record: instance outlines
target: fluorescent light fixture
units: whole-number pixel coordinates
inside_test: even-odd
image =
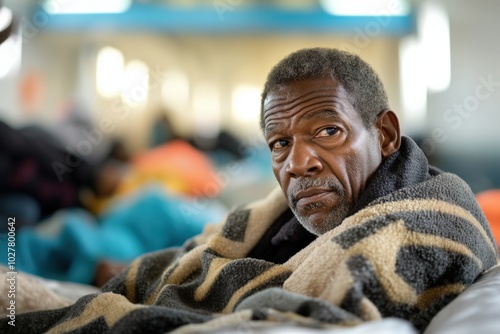
[[[111,98],[118,96],[121,92],[124,67],[124,57],[121,51],[111,47],[105,47],[100,50],[97,56],[96,67],[96,87],[98,92],[102,97]]]
[[[206,138],[214,138],[219,134],[220,130],[221,117],[220,112],[220,99],[218,90],[216,86],[209,82],[202,82],[195,85],[193,89],[193,120],[196,133],[198,136]]]
[[[259,119],[260,109],[260,94],[261,92],[259,87],[253,85],[243,84],[244,85],[239,85],[234,88],[232,96],[232,110],[233,116],[237,121],[248,122],[254,122]]]
[[[423,3],[419,12],[418,23],[418,33],[424,54],[427,83],[429,91],[434,92],[444,91],[449,87],[451,79],[450,40],[450,34],[449,19],[446,10],[441,6],[434,2],[427,1]]]
[[[124,70],[122,90],[122,101],[123,101],[132,107],[136,107],[147,103],[149,94],[149,68],[144,62],[137,60],[133,60],[128,62]]]
[[[168,108],[177,109],[186,109],[189,99],[189,78],[184,72],[179,69],[172,69],[167,72],[164,77],[161,86],[161,92],[163,104]]]
[[[131,5],[132,0],[45,0],[42,5],[45,11],[50,14],[88,14],[111,13],[121,13],[127,11]]]
[[[321,5],[325,11],[333,15],[342,16],[405,16],[410,14],[410,5],[408,0],[320,0]]]
[[[425,128],[427,107],[427,88],[425,64],[421,46],[417,38],[413,37],[406,37],[401,40],[399,45],[401,98],[402,106],[407,133],[419,133]]]

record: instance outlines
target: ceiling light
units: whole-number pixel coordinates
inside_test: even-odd
[[[321,5],[325,11],[333,15],[342,16],[406,16],[410,14],[410,5],[408,0],[320,0]]]
[[[232,98],[232,108],[233,116],[236,120],[246,122],[255,122],[258,120],[260,112],[260,96],[261,92],[258,86],[244,84],[246,85],[237,85],[233,91]]]
[[[129,105],[133,107],[147,104],[149,93],[149,68],[144,62],[137,60],[133,60],[128,62],[124,70],[122,88],[122,100]]]
[[[45,0],[42,5],[45,11],[50,14],[89,14],[112,13],[121,13],[127,11],[131,5],[132,0]]]
[[[105,98],[111,98],[117,96],[121,91],[124,66],[124,57],[121,51],[111,47],[105,47],[98,52],[96,64],[96,84],[98,93]]]
[[[161,88],[161,92],[163,103],[167,108],[178,109],[185,109],[188,104],[189,100],[189,78],[182,70],[178,69],[172,69],[165,74],[162,84]]]
[[[421,46],[417,38],[413,36],[402,38],[399,44],[401,99],[407,133],[418,133],[425,127],[427,108],[427,84],[424,57]]]
[[[210,82],[200,82],[193,87],[193,99],[192,104],[194,126],[197,136],[205,138],[214,138],[219,134],[221,122],[220,107],[220,99],[219,92],[216,85]]]
[[[450,86],[451,76],[450,33],[449,19],[446,11],[443,7],[433,2],[426,1],[422,6],[419,14],[418,25],[418,33],[422,46],[424,54],[427,83],[429,91],[434,92],[438,92],[446,90]]]

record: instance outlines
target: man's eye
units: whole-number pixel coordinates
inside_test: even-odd
[[[280,139],[276,141],[272,144],[272,149],[279,149],[283,148],[289,144],[288,140]]]
[[[339,130],[338,128],[334,127],[329,127],[322,130],[318,133],[317,137],[326,137],[335,135]]]

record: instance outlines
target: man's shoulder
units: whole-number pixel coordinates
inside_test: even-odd
[[[427,199],[441,200],[459,204],[469,202],[477,204],[474,194],[467,183],[457,175],[452,173],[445,172],[433,167],[429,169],[430,177],[426,180],[416,184],[396,190],[389,194],[378,199],[370,204],[377,204],[386,202],[406,200]]]

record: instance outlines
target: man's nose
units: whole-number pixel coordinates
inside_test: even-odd
[[[317,156],[315,150],[305,143],[295,142],[292,146],[290,153],[287,159],[286,172],[292,177],[297,177],[312,176],[322,171],[323,166],[321,160]]]

